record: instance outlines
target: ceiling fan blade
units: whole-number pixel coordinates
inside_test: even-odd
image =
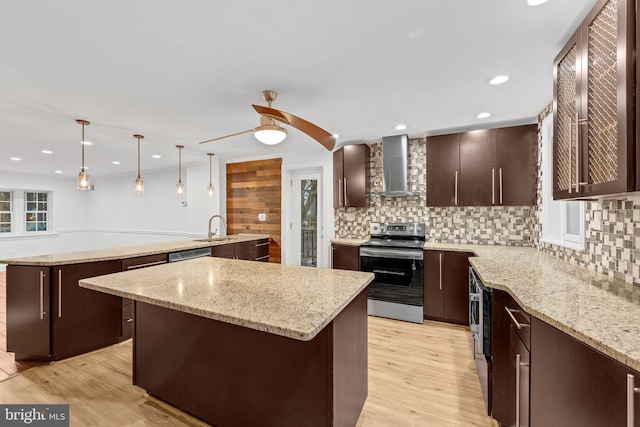
[[[240,135],[246,133],[252,132],[255,129],[250,129],[248,130],[239,132],[224,136],[219,137],[204,141],[198,143],[201,144],[202,144],[219,140],[235,136]]]
[[[332,134],[314,124],[292,114],[279,110],[264,106],[256,105],[252,105],[255,110],[261,115],[266,116],[285,123],[301,131],[317,141],[328,150],[331,151],[335,147],[336,139]]]

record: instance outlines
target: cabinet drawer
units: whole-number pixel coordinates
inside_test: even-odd
[[[527,313],[512,299],[505,305],[505,314],[508,318],[514,331],[529,351],[531,348],[530,344],[531,338],[531,315]]]
[[[235,254],[237,255],[247,253],[251,253],[255,251],[255,247],[256,243],[255,241],[248,241],[246,242],[241,242],[235,243]]]
[[[166,263],[167,261],[167,254],[158,254],[139,257],[124,259],[122,261],[122,270],[124,271],[156,265]]]
[[[270,243],[268,239],[265,239],[254,242],[255,246],[254,247],[256,260],[259,258],[269,255],[269,253]]]

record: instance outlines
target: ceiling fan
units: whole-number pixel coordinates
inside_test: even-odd
[[[286,128],[281,127],[280,124],[286,124],[295,128],[306,134],[317,141],[329,151],[333,150],[337,139],[330,133],[314,124],[292,114],[272,108],[271,103],[277,98],[277,92],[272,90],[264,90],[262,93],[263,99],[267,102],[267,106],[251,105],[260,115],[260,125],[255,128],[200,142],[202,144],[250,132],[254,132],[254,135],[259,141],[269,145],[273,145],[282,141],[286,136],[287,132]]]

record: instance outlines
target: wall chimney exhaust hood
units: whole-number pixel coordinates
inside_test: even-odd
[[[408,179],[409,173],[409,139],[407,134],[383,137],[382,146],[383,174],[383,191],[374,195],[385,197],[418,196],[420,193],[410,192]]]

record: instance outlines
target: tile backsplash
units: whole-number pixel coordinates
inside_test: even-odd
[[[425,222],[428,227],[428,240],[438,242],[532,246],[543,251],[585,267],[640,286],[640,197],[585,202],[585,250],[577,251],[541,241],[542,232],[541,213],[541,175],[538,176],[538,206],[500,207],[425,207],[426,177],[426,144],[424,138],[409,140],[409,182],[411,191],[417,192],[418,196],[392,198],[372,196],[369,208],[344,208],[335,210],[335,236],[341,238],[367,238],[369,231],[369,223],[374,222]],[[371,145],[371,186],[373,194],[382,190],[382,156],[381,143]],[[539,123],[552,111],[549,105],[539,116]],[[541,157],[541,138],[539,138],[539,165]]]

